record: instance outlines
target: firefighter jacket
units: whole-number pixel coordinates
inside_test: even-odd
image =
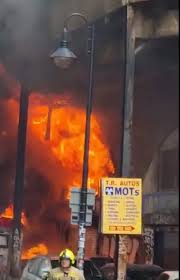
[[[50,273],[48,280],[85,280],[85,279],[81,271],[76,268],[71,266],[68,272],[69,273],[65,273],[60,269],[62,268],[58,268],[52,269],[52,271]]]

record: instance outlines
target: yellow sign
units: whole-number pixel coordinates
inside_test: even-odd
[[[101,181],[102,208],[101,217],[101,232],[104,234],[120,234],[137,235],[142,234],[142,179],[122,178],[102,178]]]

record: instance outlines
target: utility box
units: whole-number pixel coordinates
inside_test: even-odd
[[[9,224],[5,221],[4,220],[6,219],[0,218],[0,279],[2,280],[6,280],[9,274],[10,270],[10,251],[11,237],[11,232],[9,226]]]
[[[13,220],[10,218],[6,218],[1,216],[0,219],[0,280],[7,280],[10,274],[10,268],[12,265],[12,245],[13,241],[12,238],[12,234]],[[17,259],[16,265],[18,273],[20,273],[21,267],[20,268],[21,264],[19,262],[18,264],[18,259],[15,255],[15,259]],[[20,243],[22,247],[22,244],[23,234],[21,234],[21,238]],[[20,250],[18,253],[21,254],[21,247]]]
[[[82,189],[73,187],[71,190],[70,206],[71,210],[71,224],[76,225],[80,224],[79,223],[80,201],[81,203],[81,190]],[[95,190],[93,189],[88,189],[87,191],[86,216],[86,226],[90,226],[92,225],[92,221],[93,211],[95,208]]]

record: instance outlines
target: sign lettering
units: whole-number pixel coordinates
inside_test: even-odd
[[[101,192],[102,202],[101,225],[101,232],[104,234],[127,234],[133,235],[142,234],[142,180],[137,178],[133,179],[127,178],[105,178],[101,180]]]

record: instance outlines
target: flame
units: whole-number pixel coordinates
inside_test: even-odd
[[[36,246],[29,249],[25,252],[22,255],[22,260],[29,259],[30,259],[37,256],[38,255],[47,255],[48,253],[48,249],[45,244],[41,243]]]
[[[48,250],[45,244],[44,244],[41,243],[36,246],[31,248],[23,253],[22,255],[22,259],[30,259],[38,255],[46,255],[48,254]],[[0,213],[0,218],[14,219],[13,218],[13,205],[11,204],[10,206],[6,208],[4,212],[1,215]],[[21,221],[24,226],[27,226],[27,220],[25,215],[23,211]]]
[[[81,186],[82,167],[83,163],[84,141],[85,113],[82,109],[69,106],[60,106],[51,107],[49,135],[50,135],[49,144],[54,156],[59,160],[63,167],[73,173],[71,186],[67,186],[68,188],[74,186]],[[94,188],[98,191],[99,180],[100,178],[114,173],[114,167],[108,147],[103,141],[103,136],[101,127],[96,116],[94,114],[91,120],[91,136],[89,154],[89,174],[88,185]],[[29,112],[30,125],[33,132],[42,142],[46,142],[45,137],[48,125],[48,115],[49,111],[48,102],[48,97],[46,102],[44,97],[43,105],[31,106]],[[30,104],[32,104],[35,98],[38,100],[38,94],[32,95]],[[54,104],[58,104],[57,96],[54,96]],[[41,101],[42,103],[42,96]]]
[[[10,206],[6,208],[4,212],[0,214],[0,218],[14,219],[13,218],[13,205],[11,204]],[[24,212],[22,212],[21,222],[24,226],[27,225],[27,220]]]
[[[65,96],[52,94],[47,95],[36,92],[32,92],[30,96],[29,114],[28,123],[28,130],[27,145],[29,149],[33,149],[32,157],[27,158],[27,165],[38,167],[42,174],[46,176],[51,185],[51,194],[47,196],[48,206],[51,210],[52,206],[51,201],[60,203],[59,196],[53,196],[52,194],[55,188],[55,194],[60,188],[60,180],[63,179],[63,198],[61,195],[60,199],[69,199],[71,186],[81,186],[82,169],[83,165],[84,142],[85,120],[85,111],[80,108],[73,106],[72,101],[66,92]],[[108,145],[105,142],[101,125],[96,115],[92,113],[91,126],[91,135],[89,153],[89,171],[88,186],[93,187],[96,191],[96,195],[99,191],[99,178],[114,174],[114,167]],[[6,102],[9,115],[13,122],[18,123],[18,100],[20,89],[19,84],[9,75],[4,67],[0,63],[0,78],[8,87],[9,98]],[[48,248],[38,240],[38,245],[23,252],[22,259],[29,259],[40,254],[46,255],[51,248],[48,244]],[[40,220],[38,214],[36,220],[32,224],[28,223],[24,212],[22,215],[22,222],[30,236],[36,226],[39,228]],[[13,218],[13,207],[11,204],[0,217]],[[42,217],[46,210],[46,202],[44,202]],[[62,176],[58,176],[60,172],[62,170]],[[66,191],[64,194],[64,187],[66,187]],[[4,136],[7,133],[2,132]],[[59,218],[62,213],[55,219]],[[37,153],[37,157],[33,155]],[[38,160],[34,163],[34,159]],[[45,156],[42,156],[43,152]]]

